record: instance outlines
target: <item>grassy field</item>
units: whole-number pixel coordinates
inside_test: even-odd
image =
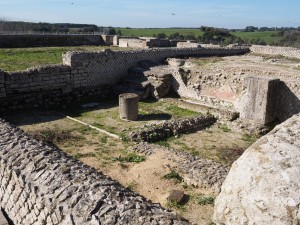
[[[261,39],[267,43],[268,44],[274,42],[276,42],[282,38],[280,37],[272,37],[272,34],[277,33],[274,31],[266,31],[264,32],[231,32],[232,35],[239,37],[245,40],[248,39],[248,40],[255,39]]]
[[[108,47],[92,46],[79,46],[77,47],[52,47],[30,48],[20,48],[0,49],[0,69],[6,71],[11,71],[24,70],[30,67],[42,65],[53,64],[57,64],[62,63],[62,53],[69,51],[99,51]]]
[[[203,32],[200,31],[200,29],[196,29],[174,28],[116,28],[117,31],[120,30],[123,36],[139,36],[150,37],[154,36],[154,34],[164,33],[168,36],[171,34],[177,33],[177,32],[182,35],[195,35],[195,37],[198,37],[199,35],[203,35]]]
[[[156,35],[159,33],[164,33],[168,36],[177,32],[181,35],[195,35],[195,37],[202,36],[203,32],[198,29],[194,29],[188,28],[190,29],[180,28],[128,28],[118,28],[115,30],[120,30],[123,36],[148,36],[152,37],[155,33]],[[236,31],[238,32],[231,32],[231,34],[235,36],[240,37],[245,40],[257,39],[261,39],[268,44],[280,40],[280,37],[272,37],[272,36],[275,32],[276,31],[256,32],[242,32]]]

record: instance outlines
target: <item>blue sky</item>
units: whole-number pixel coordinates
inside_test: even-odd
[[[0,0],[0,18],[8,20],[18,20],[34,22],[50,22],[87,23],[102,26],[137,27],[198,27],[202,25],[229,28],[243,28],[249,25],[258,26],[258,27],[265,26],[272,27],[291,26],[296,27],[300,26],[300,0],[253,0],[249,1],[243,0],[162,0],[77,0]]]

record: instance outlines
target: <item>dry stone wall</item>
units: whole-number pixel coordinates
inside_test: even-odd
[[[93,45],[103,45],[105,44],[101,36],[99,35],[61,35],[57,34],[45,35],[29,35],[31,34],[23,35],[6,35],[0,34],[0,48],[11,48],[28,47],[61,46],[70,46]]]
[[[250,51],[248,48],[212,48],[208,49],[202,48],[184,48],[180,49],[176,48],[165,48],[161,49],[142,50],[132,51],[110,51],[110,50],[102,52],[68,52],[63,57],[63,61],[65,65],[69,65],[72,69],[72,73],[75,81],[80,80],[87,82],[76,83],[75,86],[95,86],[103,84],[108,85],[106,84],[115,85],[121,78],[127,74],[129,68],[135,66],[139,61],[148,60],[155,62],[161,62],[170,57],[208,56],[214,55],[218,56],[233,55],[244,54]]]
[[[129,225],[146,224],[160,225],[165,224],[180,225],[186,225],[190,223],[178,217],[173,213],[164,209],[158,204],[154,204],[148,201],[144,198],[125,188],[115,181],[65,154],[61,150],[34,139],[19,129],[14,127],[2,120],[0,120],[0,205],[15,225],[40,225],[44,224],[51,225],[73,225],[120,224]]]
[[[12,93],[21,93],[41,91],[57,89],[63,89],[66,91],[72,84],[71,78],[70,67],[62,65],[52,65],[47,66],[32,68],[28,70],[19,72],[14,72],[6,74],[5,79],[5,84],[6,92],[8,95]]]
[[[252,45],[250,48],[251,52],[260,54],[275,55],[281,55],[287,57],[296,58],[300,59],[300,49],[296,48],[288,47],[284,47],[268,46]]]

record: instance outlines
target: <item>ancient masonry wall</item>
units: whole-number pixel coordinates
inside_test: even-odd
[[[12,110],[35,107],[48,107],[55,106],[87,98],[96,97],[105,97],[112,86],[119,82],[122,77],[127,75],[128,69],[141,60],[150,60],[155,62],[159,62],[169,57],[181,57],[209,55],[234,55],[247,53],[250,49],[240,48],[232,49],[232,48],[198,49],[186,49],[166,48],[164,49],[159,49],[132,51],[124,51],[82,52],[70,52],[63,55],[63,65],[53,65],[34,68],[23,71],[8,73],[0,71],[0,112]]]
[[[100,35],[71,35],[73,34],[65,35],[54,34],[48,35],[29,35],[31,34],[23,35],[6,35],[0,34],[0,48],[7,48],[28,47],[51,46],[70,46],[93,45],[105,45],[104,41]]]
[[[262,54],[275,55],[281,55],[287,57],[296,58],[300,59],[300,49],[296,48],[288,47],[282,47],[268,46],[252,45],[250,48],[251,52]]]
[[[15,225],[39,225],[43,224],[52,225],[71,225],[120,224],[180,224],[184,225],[189,223],[179,218],[173,213],[164,209],[158,204],[154,204],[148,201],[144,198],[125,188],[115,181],[65,154],[61,150],[34,139],[19,129],[14,127],[0,119],[0,182],[0,206],[4,210]]]
[[[89,86],[96,86],[102,84],[116,84],[121,78],[127,74],[129,68],[135,66],[138,61],[149,60],[155,62],[160,62],[167,58],[172,57],[206,56],[215,55],[221,56],[228,55],[235,55],[249,53],[249,48],[212,48],[208,49],[202,48],[185,48],[181,49],[175,48],[164,48],[162,49],[141,50],[135,51],[119,51],[93,52],[95,53],[87,52],[72,52],[66,53],[63,57],[63,63],[70,66],[72,69],[72,73],[75,81],[84,80],[84,82],[76,82],[75,87],[82,86],[80,87]]]

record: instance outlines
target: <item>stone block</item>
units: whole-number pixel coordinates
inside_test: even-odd
[[[268,78],[264,77],[253,76],[245,78],[244,85],[246,89],[239,102],[240,116],[243,120],[251,121],[257,124],[262,124],[264,125],[274,120],[276,116],[276,110],[277,90],[279,83],[279,79]]]

